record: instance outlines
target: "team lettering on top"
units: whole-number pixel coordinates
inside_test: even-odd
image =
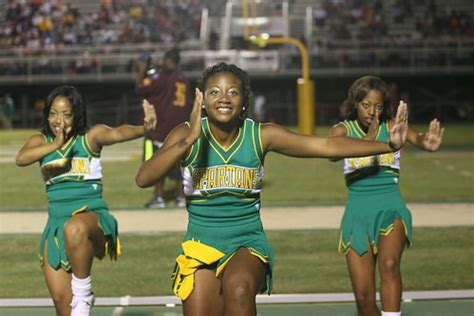
[[[394,167],[398,167],[399,163],[398,164],[398,159],[399,153],[387,153],[381,155],[375,156],[363,157],[351,158],[347,159],[347,161],[351,170],[354,170],[375,165],[387,166]]]
[[[91,170],[90,161],[87,159],[74,158],[72,159],[58,159],[43,165],[42,170],[44,179],[47,180],[62,174],[73,175],[91,175]]]
[[[224,188],[229,188],[249,190],[258,189],[259,185],[258,169],[245,168],[237,166],[227,165],[222,166],[215,166],[203,168],[195,168],[192,173],[193,185],[196,190],[206,190]]]
[[[76,174],[87,175],[91,174],[90,161],[87,159],[75,159],[77,158],[73,159],[71,169],[69,172],[71,174]]]

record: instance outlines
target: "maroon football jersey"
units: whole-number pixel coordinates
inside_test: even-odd
[[[155,107],[157,118],[156,130],[150,136],[151,140],[163,142],[169,132],[179,124],[188,120],[192,109],[190,86],[188,81],[182,72],[178,70],[172,71],[160,71],[157,78],[151,79],[151,83],[142,86],[138,88],[138,93],[149,101]]]

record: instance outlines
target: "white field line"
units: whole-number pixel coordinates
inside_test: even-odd
[[[354,297],[353,293],[319,293],[317,294],[292,294],[258,295],[256,299],[257,304],[285,304],[308,303],[345,302],[354,302]],[[127,296],[125,301],[123,297],[102,297],[96,298],[95,306],[117,306],[121,307],[134,306],[172,306],[181,305],[181,301],[178,297],[172,296],[145,296],[139,297]],[[474,299],[474,290],[470,289],[466,290],[416,291],[407,291],[403,293],[403,301],[428,300],[466,299]],[[49,298],[4,298],[0,300],[0,307],[49,307],[53,306],[53,301]],[[377,301],[381,298],[377,293]]]

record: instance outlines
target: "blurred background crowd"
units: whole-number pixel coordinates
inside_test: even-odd
[[[146,53],[156,65],[168,49],[179,48],[181,55],[181,68],[190,79],[192,87],[205,67],[220,61],[235,63],[248,71],[253,81],[254,96],[258,97],[258,117],[263,120],[273,120],[290,125],[296,123],[296,79],[301,76],[301,52],[292,45],[271,45],[259,47],[249,42],[245,36],[266,33],[273,37],[290,37],[300,40],[308,50],[311,78],[316,82],[317,124],[328,124],[338,120],[339,108],[349,84],[356,77],[367,74],[378,75],[392,84],[394,99],[403,97],[414,104],[413,119],[425,120],[430,113],[447,121],[473,122],[474,96],[469,84],[474,73],[474,2],[467,0],[293,0],[86,0],[80,1],[58,0],[0,0],[2,8],[0,15],[0,94],[11,100],[8,113],[13,127],[35,127],[46,93],[51,87],[64,82],[75,84],[83,91],[90,106],[92,119],[100,117],[113,125],[135,120],[139,109],[138,97],[134,89],[136,60]]]

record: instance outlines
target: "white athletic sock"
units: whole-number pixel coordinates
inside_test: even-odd
[[[91,279],[90,275],[87,277],[83,279],[77,278],[73,273],[72,275],[72,279],[71,283],[72,291],[73,296],[84,297],[91,295],[92,291],[92,286]]]
[[[381,316],[401,316],[401,311],[399,312],[386,312],[382,311],[381,314],[382,312]]]

